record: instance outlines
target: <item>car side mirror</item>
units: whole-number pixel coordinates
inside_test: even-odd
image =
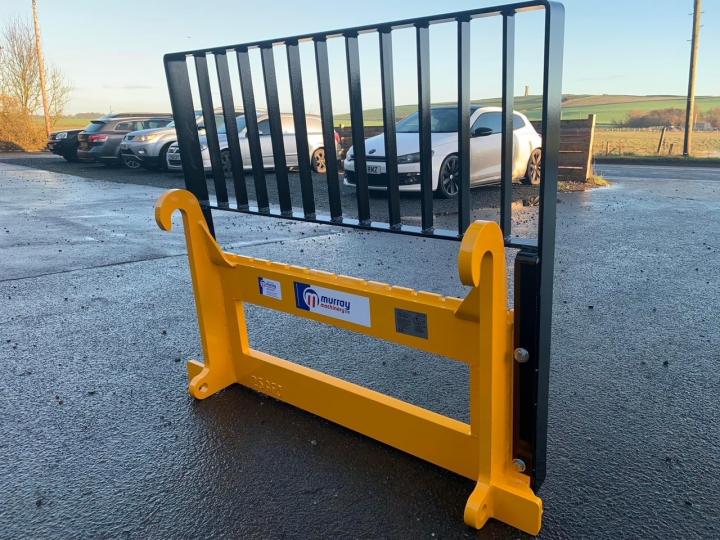
[[[480,137],[487,136],[493,134],[493,132],[492,128],[487,127],[483,126],[479,126],[472,130],[471,137]]]

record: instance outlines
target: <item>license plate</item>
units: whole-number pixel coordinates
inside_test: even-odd
[[[370,174],[380,174],[381,170],[380,171],[381,167],[378,165],[367,165],[367,173]]]

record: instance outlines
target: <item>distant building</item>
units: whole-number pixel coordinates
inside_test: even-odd
[[[695,124],[695,128],[693,128],[697,131],[713,131],[714,129],[713,125],[710,122],[704,121],[700,122],[696,122]]]

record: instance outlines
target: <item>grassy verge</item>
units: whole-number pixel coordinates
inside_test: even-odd
[[[563,192],[570,192],[585,191],[591,189],[602,187],[607,187],[611,184],[607,179],[599,175],[593,175],[592,177],[588,178],[586,182],[558,181],[558,191]]]
[[[595,156],[594,161],[599,164],[633,164],[644,165],[667,166],[711,167],[720,167],[720,158],[687,157],[681,156],[663,156],[653,155],[649,156],[637,155],[625,155],[621,156]]]

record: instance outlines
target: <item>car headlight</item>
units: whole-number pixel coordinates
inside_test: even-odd
[[[146,135],[141,135],[134,138],[135,141],[140,142],[152,142],[158,139],[159,138],[159,134],[148,134]]]
[[[60,132],[55,135],[55,140],[62,140],[67,138],[67,132]]]
[[[420,151],[415,153],[401,155],[397,157],[397,161],[400,165],[400,163],[416,163],[420,161]],[[431,156],[434,156],[434,151],[431,151]]]

